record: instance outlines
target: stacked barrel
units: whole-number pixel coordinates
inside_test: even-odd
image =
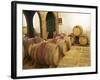
[[[44,40],[39,37],[29,38],[25,36],[23,39],[23,44],[24,50],[23,48],[24,52],[23,50],[24,54],[24,58],[26,56],[28,56],[28,51],[31,45],[38,43],[39,43]]]
[[[71,40],[72,46],[74,44],[78,44],[82,46],[84,46],[88,45],[88,39],[87,35],[83,34],[83,30],[81,26],[79,25],[75,25],[77,26],[74,26],[73,30],[73,34],[72,32],[69,36]]]
[[[60,52],[59,54],[59,48],[56,44],[50,43],[46,41],[43,40],[43,39],[35,37],[36,38],[31,38],[25,37],[23,40],[23,47],[24,45],[23,52],[25,58],[31,57],[29,58],[31,58],[33,63],[37,66],[37,65],[41,65],[51,67],[49,66],[56,67],[59,61],[60,55],[59,57]]]
[[[46,41],[38,37],[31,38],[25,37],[23,39],[23,45],[24,49],[23,47],[24,56],[28,57],[27,56],[31,58],[35,65],[36,64],[41,65],[49,67],[56,67],[58,64],[60,60],[64,55],[65,57],[65,53],[69,50],[70,50],[71,45],[70,38],[66,36],[64,35],[66,34],[58,34],[53,37],[55,38],[49,39]]]
[[[35,62],[35,64],[39,64],[45,66],[52,67],[50,66],[55,67],[57,66],[60,59],[60,55],[58,46],[52,43],[49,43],[45,41],[42,42],[31,46],[30,45],[29,56],[31,56],[33,62]]]
[[[65,54],[69,49],[70,51],[71,46],[71,42],[69,37],[67,36],[65,35],[67,34],[61,33],[54,35],[53,40],[52,38],[52,42],[56,43],[59,47],[60,49],[60,51],[64,56]]]

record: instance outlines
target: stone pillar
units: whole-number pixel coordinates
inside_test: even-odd
[[[55,25],[56,33],[58,34],[59,33],[59,29],[58,18],[58,12],[54,12],[55,18]]]
[[[41,27],[42,31],[41,29],[42,34],[42,38],[46,40],[48,35],[47,31],[46,24],[45,16],[47,12],[38,12],[40,13],[41,21]]]
[[[35,13],[34,11],[28,11],[24,10],[23,12],[25,16],[27,24],[27,36],[30,37],[30,38],[35,36],[35,31],[33,27],[33,17]]]

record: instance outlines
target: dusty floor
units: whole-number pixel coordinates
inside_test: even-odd
[[[72,46],[70,51],[68,52],[66,52],[66,54],[62,59],[59,64],[58,67],[68,67],[81,66],[90,66],[90,47],[87,47],[83,46],[85,47],[77,46]]]
[[[70,50],[71,51],[66,52],[65,56],[61,59],[57,67],[70,67],[81,66],[79,67],[84,66],[90,66],[90,61],[91,63],[90,59],[90,55],[91,57],[90,52],[90,47],[88,46],[72,46]],[[26,69],[30,69],[34,68],[35,65],[33,64],[30,58],[28,58],[24,60],[23,68]],[[37,67],[43,68],[44,67],[45,68],[49,66],[46,66],[38,65]]]

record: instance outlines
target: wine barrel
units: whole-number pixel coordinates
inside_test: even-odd
[[[55,44],[59,47],[59,49],[61,56],[64,56],[67,50],[66,41],[63,39],[61,39],[57,38],[59,39],[56,38],[52,39],[51,39],[47,41]]]
[[[34,43],[33,40],[33,38],[29,38],[25,37],[24,39],[23,37],[23,44],[25,56],[28,56],[28,50],[30,45]]]
[[[79,37],[79,41],[80,45],[85,46],[88,44],[88,37],[86,35],[82,35]]]
[[[45,40],[43,40],[43,39],[37,36],[36,35],[33,39],[34,44],[35,43],[38,43]]]
[[[64,39],[65,41],[66,47],[66,51],[70,50],[71,46],[71,44],[70,37],[66,36],[66,34],[64,33],[60,33],[55,35],[54,36],[53,38],[57,40],[58,39]]]
[[[81,35],[83,31],[81,26],[78,25],[74,27],[73,29],[73,33],[76,37],[77,36]]]
[[[36,56],[38,49],[37,51],[38,47],[38,45],[39,47],[41,43],[36,43],[38,44],[31,45],[29,49],[29,55],[32,59],[32,60],[35,64],[37,61],[37,54]]]
[[[45,41],[39,37],[30,38],[26,37],[24,38],[23,39],[23,43],[25,51],[25,54],[28,55],[29,53],[29,51],[28,51],[31,45],[32,46],[34,44],[39,43],[43,41]]]
[[[45,49],[46,56],[45,54],[46,64],[50,66],[51,66],[51,65],[55,67],[56,66],[58,65],[60,58],[59,47],[53,43],[47,43]]]
[[[59,50],[58,46],[52,43],[42,42],[37,44],[36,44],[32,46],[31,47],[30,54],[29,54],[34,62],[41,65],[45,65],[49,66],[52,65],[53,67],[57,66],[57,65],[59,61]]]
[[[68,37],[70,37],[71,44],[72,46],[75,42],[75,37],[73,33],[69,34]]]
[[[71,44],[72,46],[71,41],[70,37],[66,36],[63,38],[65,39],[67,51],[71,49]]]
[[[56,34],[52,37],[54,38],[58,38],[62,39],[67,35],[64,33],[58,33],[60,34]]]

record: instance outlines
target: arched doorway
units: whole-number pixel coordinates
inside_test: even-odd
[[[27,36],[30,38],[35,36],[35,32],[33,27],[33,23],[32,20],[33,22],[33,17],[35,13],[34,11],[23,10],[23,13],[25,17],[27,25]]]
[[[39,35],[39,36],[43,35],[41,33],[41,26],[40,28],[41,24],[40,17],[38,12],[34,11],[30,11],[24,10],[23,13],[25,17],[27,26],[27,36],[31,38],[32,37]]]
[[[47,25],[48,38],[53,38],[53,34],[55,31],[55,17],[53,13],[52,12],[48,12],[46,18],[46,27]]]
[[[38,13],[39,12],[35,12],[34,16],[33,17],[33,26],[35,33],[37,36],[41,36],[41,22],[40,17]]]

